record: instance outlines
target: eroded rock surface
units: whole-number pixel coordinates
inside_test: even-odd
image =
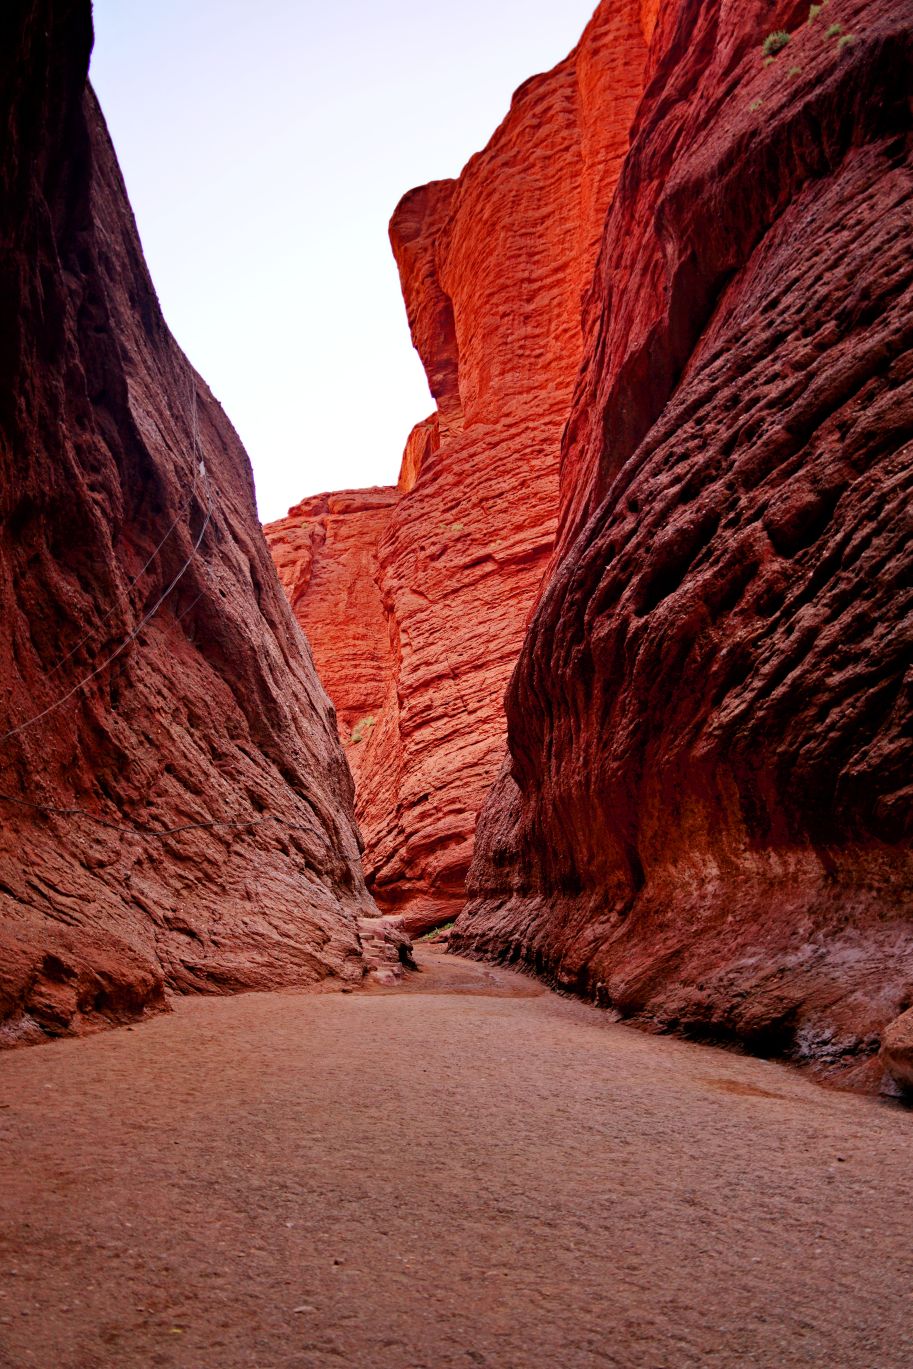
[[[913,990],[913,866],[911,862],[913,493],[913,121],[910,100],[913,5],[882,0],[833,0],[808,22],[808,5],[692,1],[663,5],[649,58],[650,78],[606,226],[588,313],[586,353],[562,454],[560,560],[534,617],[507,694],[510,756],[480,819],[468,906],[451,939],[456,949],[523,962],[645,1024],[788,1056],[859,1080],[875,1078],[879,1035]],[[760,56],[766,33],[791,30],[790,44],[766,66]]]
[[[359,983],[363,968],[357,918],[373,911],[360,871],[352,788],[329,707],[257,526],[250,464],[221,408],[178,349],[163,323],[104,122],[85,82],[92,34],[89,1],[11,0],[0,16],[0,96],[7,119],[0,157],[0,309],[0,528],[0,1035],[7,1044],[123,1019],[161,1005],[166,989],[215,991],[306,984],[331,974]]]
[[[333,493],[304,500],[279,521],[266,528],[271,552],[292,608],[306,626],[323,685],[336,705],[338,727],[356,783],[360,779],[371,733],[392,705],[389,696],[393,682],[390,628],[381,592],[378,548],[400,495],[396,489],[377,488]]]
[[[913,1099],[913,1009],[909,1009],[887,1026],[883,1034],[882,1051],[882,1060],[890,1076],[907,1096]]]
[[[600,6],[576,51],[551,72],[525,83],[487,149],[471,160],[458,180],[436,182],[407,194],[393,216],[391,234],[412,331],[437,409],[409,438],[398,490],[354,492],[308,500],[266,531],[296,613],[312,639],[318,667],[336,706],[357,783],[357,812],[365,839],[369,886],[382,907],[416,931],[452,918],[462,904],[477,812],[500,764],[506,734],[502,698],[553,545],[557,515],[560,440],[582,354],[581,298],[592,276],[603,220],[627,145],[629,127],[640,94],[654,5],[627,0]]]

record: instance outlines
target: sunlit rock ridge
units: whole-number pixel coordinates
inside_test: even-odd
[[[495,136],[455,180],[435,182],[405,195],[390,226],[412,334],[437,408],[408,438],[397,489],[342,492],[306,500],[266,531],[279,572],[334,704],[356,784],[369,887],[380,905],[416,932],[453,918],[462,904],[477,812],[500,767],[506,737],[502,697],[555,540],[560,445],[583,352],[581,300],[592,279],[605,215],[628,144],[629,128],[642,91],[654,6],[628,0],[599,8],[575,51],[555,69],[523,84]]]

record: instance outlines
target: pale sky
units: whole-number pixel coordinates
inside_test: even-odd
[[[454,175],[489,140],[519,83],[556,63],[573,48],[596,3],[592,0],[263,0],[94,0],[96,42],[91,73],[112,133],[162,308],[177,339],[225,407],[251,455],[262,519],[275,519],[306,494],[395,481],[409,428],[434,409],[420,363],[413,350],[387,234],[388,219],[402,194],[419,183]]]

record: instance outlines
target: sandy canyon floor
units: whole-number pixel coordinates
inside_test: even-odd
[[[180,1001],[175,1012],[137,1027],[5,1055],[0,1061],[0,1361],[4,1369],[130,1369],[134,1366],[427,1369],[455,1366],[618,1366],[622,1369],[815,1365],[835,1369],[899,1369],[913,1364],[913,1114],[876,1101],[827,1091],[784,1067],[631,1031],[524,978],[427,950],[405,989],[359,994],[276,994]]]

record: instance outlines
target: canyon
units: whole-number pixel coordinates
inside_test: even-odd
[[[93,30],[90,0],[11,0],[0,13],[0,310],[0,1048],[0,1074],[0,1369],[276,1368],[717,1369],[903,1369],[911,1363],[909,1110],[913,1096],[913,256],[913,0],[602,0],[571,57],[520,88],[495,136],[458,177],[409,191],[390,224],[409,325],[436,407],[408,436],[397,486],[314,494],[262,531],[248,457],[219,403],[167,331],[104,120],[87,78]]]
[[[456,180],[434,182],[404,196],[389,227],[413,338],[437,407],[408,437],[397,488],[339,492],[305,500],[265,530],[281,578],[336,710],[356,786],[356,813],[364,837],[366,882],[379,907],[413,935],[451,920],[462,906],[477,813],[499,769],[506,739],[502,696],[519,651],[526,622],[551,556],[557,523],[560,441],[582,355],[580,300],[592,277],[604,218],[627,146],[628,131],[641,91],[655,8],[643,0],[599,6],[577,49],[554,70],[521,86],[501,127]]]
[[[398,487],[314,497],[266,530],[282,579],[337,708],[356,784],[368,884],[381,906],[414,933],[457,917],[451,944],[461,952],[520,964],[640,1025],[789,1058],[846,1083],[874,1088],[897,1053],[878,1056],[884,1029],[913,1003],[910,675],[911,521],[911,115],[904,74],[909,69],[912,7],[838,0],[810,9],[791,0],[730,9],[709,0],[668,6],[600,5],[578,49],[558,68],[521,88],[502,127],[456,182],[437,182],[407,194],[390,224],[410,325],[438,410],[409,437]]]
[[[708,3],[663,7],[650,59],[652,72],[607,221],[586,314],[586,351],[563,442],[559,551],[506,694],[509,758],[482,812],[455,948],[526,965],[639,1025],[791,1059],[845,1084],[878,1088],[886,1063],[908,1080],[899,1018],[913,1003],[911,644],[913,441],[913,125],[907,77],[913,55],[913,5],[839,0],[823,8]],[[762,40],[777,30],[776,52],[763,59]],[[886,1027],[896,1046],[878,1057]]]
[[[86,80],[92,21],[87,6],[23,0],[6,13],[3,296],[9,324],[1,357],[3,674],[0,1030],[7,1045],[112,1023],[165,1007],[171,993],[362,983],[371,966],[408,963],[406,937],[454,920],[453,950],[520,965],[636,1024],[795,1060],[845,1083],[875,1088],[886,1064],[898,1087],[909,1087],[908,1011],[913,1000],[910,825],[910,665],[911,217],[910,6],[835,0],[811,12],[791,2],[726,10],[717,2],[600,4],[573,54],[517,91],[503,124],[459,177],[408,192],[390,223],[409,323],[437,409],[408,436],[397,487],[312,495],[260,535],[248,460],[222,410],[166,331],[103,119]]]

